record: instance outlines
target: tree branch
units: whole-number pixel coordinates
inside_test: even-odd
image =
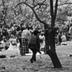
[[[38,6],[38,4],[40,8],[42,5],[46,5],[43,3],[47,0],[42,1],[44,2],[38,3],[35,5],[34,3],[34,8]]]
[[[40,19],[33,8],[31,8],[33,12],[35,15],[36,19],[40,22],[44,24],[47,24],[45,22]]]
[[[58,0],[56,0],[55,7],[54,17],[54,21],[56,18],[57,10],[58,4]]]
[[[53,0],[50,0],[50,7],[51,19],[51,25],[52,29],[54,25],[53,23],[54,19],[53,7]]]
[[[24,4],[31,8],[31,9],[35,15],[36,18],[39,22],[44,24],[45,26],[46,23],[40,19],[34,9],[35,8],[31,6],[25,2],[22,2],[18,3],[15,7],[15,9],[18,5],[23,4]]]

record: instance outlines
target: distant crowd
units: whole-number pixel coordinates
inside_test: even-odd
[[[32,57],[30,61],[33,63],[33,61],[36,61],[36,56],[37,52],[42,53],[40,52],[41,48],[42,48],[45,53],[45,35],[44,37],[45,30],[41,30],[41,31],[37,29],[33,29],[32,27],[24,27],[21,25],[22,26],[13,25],[12,27],[8,28],[4,27],[0,32],[0,45],[2,41],[6,43],[7,42],[9,41],[12,45],[17,45],[17,43],[20,43],[19,48],[21,57],[22,56],[23,56],[27,53],[29,53],[29,50],[30,48],[33,54]],[[57,27],[57,31],[56,29],[57,33],[55,41],[56,39],[55,43],[56,41],[56,44],[60,45],[63,39],[66,40],[66,34],[59,31]],[[6,51],[9,47],[9,44],[5,45],[4,44],[4,49],[6,49]],[[69,31],[70,33],[71,29],[71,27]],[[11,40],[11,39],[15,39],[16,40]]]
[[[0,45],[1,43],[1,42],[5,42],[5,43],[9,41],[12,45],[17,45],[17,43],[20,43],[19,48],[21,57],[22,56],[23,56],[27,53],[29,53],[29,49],[31,49],[33,54],[31,60],[30,59],[31,62],[36,61],[36,54],[37,52],[41,53],[40,50],[40,46],[43,42],[45,40],[44,36],[44,32],[43,31],[39,31],[38,29],[33,30],[31,27],[25,27],[19,26],[21,27],[17,26],[13,26],[10,28],[3,28],[3,29],[0,33]],[[9,44],[8,47],[6,44],[4,48],[5,49],[7,50],[9,48]],[[11,39],[16,39],[14,40]],[[1,47],[0,46],[0,48],[1,48]]]

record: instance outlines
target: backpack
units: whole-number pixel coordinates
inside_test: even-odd
[[[37,42],[36,37],[36,36],[32,34],[31,35],[31,36],[29,44],[36,44],[36,40]]]

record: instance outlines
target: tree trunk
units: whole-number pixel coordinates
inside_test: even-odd
[[[47,55],[47,51],[49,50],[49,37],[48,30],[46,30],[45,33],[45,52]]]
[[[54,68],[62,68],[62,66],[60,62],[56,53],[57,52],[51,51],[53,50],[48,50],[47,52],[51,59],[54,66]]]
[[[54,68],[62,68],[62,66],[59,60],[55,50],[55,43],[54,42],[53,43],[51,43],[51,45],[48,44],[49,43],[49,40],[47,40],[47,38],[46,38],[46,54],[48,54],[50,57],[54,66]],[[52,40],[53,38],[51,39],[50,40]],[[49,47],[51,47],[49,48]],[[49,38],[48,38],[49,39]],[[52,42],[52,41],[51,42]]]
[[[48,54],[50,57],[54,66],[54,68],[62,68],[62,66],[60,62],[56,53],[55,46],[55,29],[50,29],[52,30],[47,29],[45,32],[45,39],[46,47],[45,45],[46,49],[45,48],[46,52],[45,50],[46,54]]]
[[[55,45],[55,29],[53,29],[55,28],[51,29],[50,36],[50,46],[52,51],[56,52]]]
[[[50,57],[52,61],[55,68],[60,68],[62,67],[60,62],[57,56],[56,51],[55,51],[55,33],[53,33],[53,29],[55,25],[56,14],[57,14],[57,7],[58,5],[57,5],[58,4],[58,0],[56,0],[56,3],[55,3],[55,11],[53,11],[54,9],[53,9],[53,2],[54,0],[50,0],[50,8],[51,10],[50,13],[51,13],[51,29],[50,30],[48,30],[48,26],[46,22],[43,21],[38,17],[37,13],[35,12],[34,7],[31,7],[29,4],[26,3],[26,2],[22,2],[16,5],[16,8],[19,4],[24,4],[27,5],[28,7],[30,7],[35,15],[36,18],[40,23],[44,24],[45,30],[47,31],[45,32],[45,43],[46,43],[46,51],[47,53]],[[33,0],[34,1],[34,0]],[[47,30],[46,29],[47,29]]]

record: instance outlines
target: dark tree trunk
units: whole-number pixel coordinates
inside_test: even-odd
[[[47,51],[49,50],[49,34],[47,29],[45,32],[45,52],[47,55]]]
[[[55,29],[51,29],[50,36],[50,46],[52,51],[56,52],[55,45]]]
[[[55,29],[47,29],[45,32],[45,37],[46,49],[45,48],[46,52],[45,50],[46,54],[48,54],[49,55],[51,59],[54,66],[54,68],[62,68],[62,66],[60,62],[56,53],[55,44]]]
[[[54,39],[53,38],[52,39],[50,37],[47,39],[47,37],[45,37],[46,38],[46,54],[48,54],[50,57],[55,68],[62,68],[62,66],[58,58],[57,54],[56,54],[56,51],[55,51],[55,42],[53,42]],[[49,42],[50,42],[48,39],[50,38],[51,41],[51,44],[49,45]],[[48,36],[48,35],[47,35]],[[49,48],[50,47],[50,48]]]
[[[46,50],[47,54],[49,55],[52,61],[55,68],[62,68],[61,64],[57,56],[55,49],[55,34],[54,30],[55,22],[57,11],[57,5],[58,7],[57,3],[58,5],[58,0],[56,0],[55,9],[55,11],[53,11],[53,0],[50,0],[50,4],[51,14],[51,28],[50,30],[46,22],[42,21],[38,16],[35,11],[34,8],[27,4],[28,3],[23,2],[18,4],[19,5],[20,4],[24,4],[31,8],[33,12],[34,13],[36,18],[40,23],[44,24],[45,30],[45,36]]]
[[[53,50],[48,50],[47,52],[51,59],[54,66],[54,68],[62,68],[62,66],[60,62],[56,53],[57,52],[51,51]]]

